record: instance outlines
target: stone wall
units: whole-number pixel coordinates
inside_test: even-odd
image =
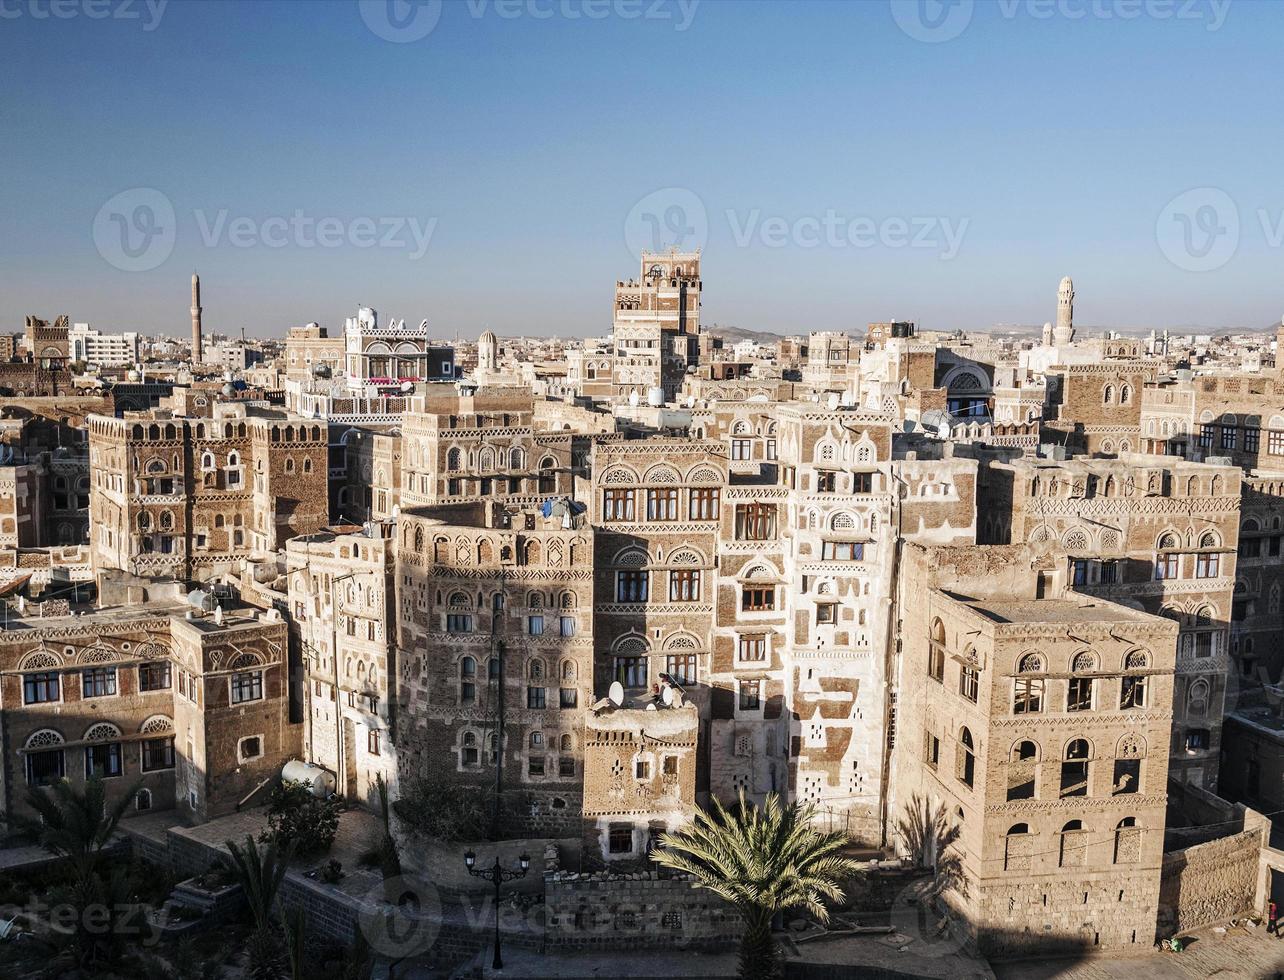
[[[1257,819],[1249,828],[1235,835],[1166,854],[1163,861],[1158,918],[1159,936],[1175,935],[1250,911],[1254,908],[1260,855],[1268,825]]]
[[[652,872],[627,874],[551,872],[545,874],[545,924],[549,948],[609,948],[623,945],[670,948],[719,948],[731,946],[739,940],[742,923],[733,908],[712,893],[695,887],[689,877],[662,875]]]

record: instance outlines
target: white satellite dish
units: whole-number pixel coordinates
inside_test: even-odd
[[[653,702],[646,705],[646,709],[644,710],[651,711],[657,711],[655,704]]]
[[[674,692],[673,688],[665,686],[661,692],[661,701],[667,706],[672,706],[674,699]]]
[[[608,696],[611,702],[617,707],[623,704],[624,697],[624,689],[622,684],[618,681],[614,681],[609,687]]]
[[[840,399],[837,393],[830,393],[827,398],[826,401],[827,408],[831,411],[836,410],[840,404]]]
[[[635,407],[639,404],[639,398],[638,393],[635,391],[630,393],[629,398],[629,402],[630,406]]]

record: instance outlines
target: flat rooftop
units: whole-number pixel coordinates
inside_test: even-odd
[[[1046,624],[1050,626],[1075,624],[1147,623],[1157,618],[1125,606],[1100,600],[1058,599],[980,600],[955,595],[954,598],[993,622],[1003,624]]]

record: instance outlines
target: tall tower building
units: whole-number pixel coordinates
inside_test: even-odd
[[[192,345],[190,362],[194,365],[200,363],[202,359],[202,309],[200,301],[200,284],[199,277],[194,271],[191,282],[192,296],[191,303],[192,331]]]
[[[1058,293],[1057,317],[1053,340],[1057,346],[1063,346],[1071,343],[1074,335],[1073,318],[1073,310],[1074,290],[1071,278],[1067,276],[1061,280]]]
[[[498,365],[498,343],[496,335],[491,330],[486,330],[480,335],[477,346],[478,354],[478,371],[493,373],[497,371]]]

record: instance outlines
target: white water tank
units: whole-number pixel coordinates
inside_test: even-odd
[[[647,400],[650,407],[662,407],[665,403],[665,399],[664,388],[657,386],[653,386],[648,389]]]
[[[305,783],[314,797],[324,799],[333,794],[335,787],[335,778],[333,774],[318,766],[299,760],[291,760],[284,765],[282,772],[282,780]]]

